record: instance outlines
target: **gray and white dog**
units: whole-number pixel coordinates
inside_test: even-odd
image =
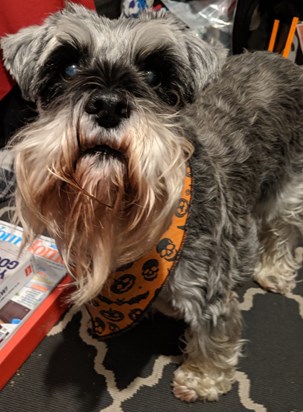
[[[170,276],[154,304],[156,308],[187,323],[185,361],[174,374],[173,391],[177,397],[188,402],[200,399],[215,400],[231,388],[241,347],[241,318],[233,289],[238,282],[252,276],[264,287],[275,292],[288,293],[294,286],[298,264],[293,256],[293,247],[303,229],[303,71],[280,56],[263,52],[227,57],[224,50],[213,48],[203,42],[170,15],[147,13],[136,19],[109,20],[79,6],[69,5],[66,9],[47,18],[42,25],[22,29],[19,33],[5,37],[1,42],[5,65],[19,84],[25,98],[37,102],[39,117],[19,132],[13,142],[16,159],[17,190],[16,197],[18,218],[24,226],[26,240],[30,242],[46,229],[55,237],[67,266],[77,274],[78,289],[74,297],[79,305],[95,297],[112,271],[139,258],[155,244],[171,220],[178,204],[188,161],[191,165],[193,177],[193,193],[185,243],[176,269]]]

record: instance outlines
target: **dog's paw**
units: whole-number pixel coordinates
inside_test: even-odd
[[[198,399],[212,401],[218,400],[220,395],[224,394],[231,390],[232,384],[234,381],[234,374],[235,372],[233,368],[230,369],[226,372],[222,372],[214,371],[214,373],[208,372],[209,373],[204,373],[199,370],[192,369],[185,364],[183,364],[174,372],[173,387],[173,394],[179,399],[186,402],[193,402]]]
[[[296,285],[296,280],[295,282],[296,274],[296,268],[289,270],[282,270],[276,267],[259,266],[256,270],[254,276],[254,280],[263,288],[272,292],[277,293],[286,294],[292,291]]]

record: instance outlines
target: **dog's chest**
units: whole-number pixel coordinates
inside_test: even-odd
[[[180,257],[185,240],[192,193],[190,168],[188,166],[186,175],[184,180],[184,184],[178,207],[172,219],[170,227],[164,233],[155,247],[145,256],[136,261],[121,268],[111,275],[101,292],[91,303],[86,306],[91,318],[91,325],[90,332],[92,336],[99,338],[104,338],[119,333],[128,329],[138,322],[154,300],[170,275],[175,269]]]

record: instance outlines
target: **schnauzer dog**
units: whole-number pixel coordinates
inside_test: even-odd
[[[188,165],[192,174],[190,212],[186,223],[184,243],[177,263],[153,303],[154,308],[176,318],[183,318],[188,326],[185,334],[184,363],[176,370],[173,380],[173,393],[185,402],[200,399],[214,400],[231,389],[241,348],[241,318],[234,289],[235,285],[251,276],[263,287],[275,292],[288,293],[294,286],[298,264],[293,255],[293,249],[303,228],[303,70],[279,56],[264,51],[229,57],[224,49],[212,47],[199,39],[180,22],[169,15],[147,13],[135,19],[108,20],[80,6],[69,5],[66,9],[48,17],[42,25],[22,29],[19,33],[6,36],[1,42],[5,65],[18,83],[25,98],[37,103],[38,117],[19,132],[12,142],[17,180],[16,199],[17,215],[24,228],[25,240],[30,242],[46,229],[56,240],[66,265],[75,276],[78,287],[73,299],[79,304],[89,302],[97,296],[110,275],[119,268],[139,259],[155,245],[168,227],[178,206]]]

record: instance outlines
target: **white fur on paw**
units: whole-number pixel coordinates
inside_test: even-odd
[[[295,256],[295,260],[298,264],[299,265],[301,266],[303,262],[303,247],[297,247],[294,254]]]
[[[260,265],[256,270],[254,276],[255,281],[263,288],[272,292],[277,293],[286,294],[290,292],[296,285],[296,280],[295,282],[296,274],[296,270],[287,270],[283,271],[278,269],[274,267],[266,267]]]
[[[234,370],[230,369],[227,373],[214,371],[213,377],[210,373],[204,373],[197,370],[191,370],[184,364],[179,367],[174,373],[173,390],[174,395],[179,399],[186,402],[195,402],[198,398],[210,401],[218,400],[220,395],[226,393],[231,389],[234,378]]]

